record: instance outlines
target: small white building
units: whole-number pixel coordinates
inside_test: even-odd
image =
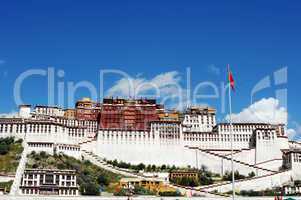
[[[164,183],[168,183],[169,181],[169,173],[167,172],[145,172],[143,173],[142,173],[144,177],[149,178],[155,178],[164,182]]]
[[[183,132],[211,132],[213,128],[216,124],[216,119],[215,117],[216,111],[214,108],[206,107],[193,106],[188,108],[185,112],[182,124],[183,128]]]
[[[47,195],[70,196],[75,196],[79,195],[78,190],[79,188],[77,184],[77,178],[75,170],[67,170],[45,169],[26,169],[22,177],[21,181],[20,190],[23,195]]]
[[[27,105],[23,104],[25,105],[20,105],[19,108],[19,116],[22,118],[30,118],[31,114],[30,116],[31,110],[31,105]]]
[[[286,149],[288,150],[283,150],[283,164],[285,168],[292,169],[292,173],[293,173],[294,180],[301,180],[301,149]]]
[[[164,120],[166,121],[159,120],[161,121],[153,121],[150,126],[151,128],[150,132],[151,136],[155,138],[160,140],[160,139],[164,140],[169,139],[175,139],[179,140],[181,138],[182,134],[182,128],[181,123],[180,121]]]
[[[62,108],[55,106],[49,106],[41,105],[37,105],[34,110],[35,112],[35,114],[40,115],[45,115],[52,116],[63,117],[64,115],[64,110]]]
[[[298,195],[298,197],[301,193],[301,185],[285,185],[283,188],[285,196],[286,195]]]

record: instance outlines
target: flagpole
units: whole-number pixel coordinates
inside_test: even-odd
[[[233,153],[233,132],[232,115],[232,104],[231,100],[232,102],[231,93],[231,84],[229,80],[229,88],[228,92],[229,102],[229,114],[230,112],[229,119],[230,129],[231,145],[231,161],[232,177],[232,199],[234,200],[235,198],[235,181],[234,170]],[[230,74],[230,68],[228,64],[228,77]]]

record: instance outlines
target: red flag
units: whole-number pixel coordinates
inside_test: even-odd
[[[235,91],[235,84],[233,76],[231,70],[230,72],[230,68],[228,64],[228,80],[230,84],[231,88],[231,89]]]

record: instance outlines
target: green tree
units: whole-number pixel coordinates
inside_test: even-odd
[[[199,183],[197,179],[188,177],[179,177],[177,178],[171,179],[170,182],[174,183],[179,185],[186,186],[194,187],[199,185]]]
[[[40,157],[44,159],[45,158],[47,157],[47,153],[45,151],[41,151],[40,153]]]
[[[116,158],[112,163],[113,166],[117,166],[118,164],[118,162]]]
[[[208,185],[213,184],[213,180],[211,176],[208,176],[208,174],[200,174],[199,177],[199,183],[202,185]]]
[[[207,166],[203,165],[201,165],[201,170],[200,168],[201,172],[207,172],[208,170]]]
[[[86,195],[94,195],[98,196],[100,194],[99,187],[97,184],[92,182],[88,182],[88,183],[83,184],[80,189],[81,190],[81,194]]]
[[[181,193],[178,191],[165,191],[163,192],[159,192],[160,197],[161,196],[172,197],[177,197],[181,196]]]
[[[9,145],[8,145],[4,143],[3,143],[1,144],[0,145],[0,154],[3,155],[7,154],[9,151]]]
[[[255,177],[255,173],[253,171],[249,173],[248,176],[250,178]]]
[[[137,165],[136,168],[138,170],[144,170],[145,169],[145,165],[142,163],[141,163]]]
[[[227,181],[231,181],[232,179],[232,172],[226,171],[225,175],[223,176],[223,180]],[[247,178],[243,175],[242,175],[236,170],[234,173],[234,178],[237,180]]]
[[[106,186],[109,185],[109,181],[107,177],[102,175],[99,175],[97,180],[98,182],[98,184]]]
[[[240,174],[239,171],[236,170],[234,174],[236,180],[247,178],[245,176]]]
[[[0,144],[3,144],[10,145],[14,143],[14,137],[8,137],[4,138],[1,138],[0,140]]]
[[[166,165],[163,164],[161,167],[162,172],[163,171],[166,170],[167,166],[166,168]]]
[[[35,150],[34,152],[33,150],[30,154],[31,156],[35,156],[36,154]]]
[[[151,165],[147,165],[146,171],[149,172],[153,171],[152,170],[152,166]]]
[[[137,186],[134,188],[134,193],[137,195],[155,195],[155,193],[143,187]]]
[[[119,190],[115,192],[114,191],[114,196],[126,196],[128,194],[128,190],[123,188]]]

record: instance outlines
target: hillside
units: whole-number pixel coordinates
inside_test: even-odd
[[[83,195],[100,195],[100,190],[108,192],[113,193],[113,189],[121,178],[121,176],[105,170],[91,163],[90,161],[86,160],[81,161],[71,157],[62,154],[56,155],[50,155],[44,152],[37,154],[35,152],[31,152],[28,156],[27,168],[44,169],[63,169],[61,170],[68,169],[75,170],[78,178],[78,183],[80,186],[80,193]]]
[[[0,173],[3,174],[15,174],[16,171],[19,163],[23,149],[22,144],[22,140],[16,140],[12,137],[7,137],[9,138],[0,138]]]

